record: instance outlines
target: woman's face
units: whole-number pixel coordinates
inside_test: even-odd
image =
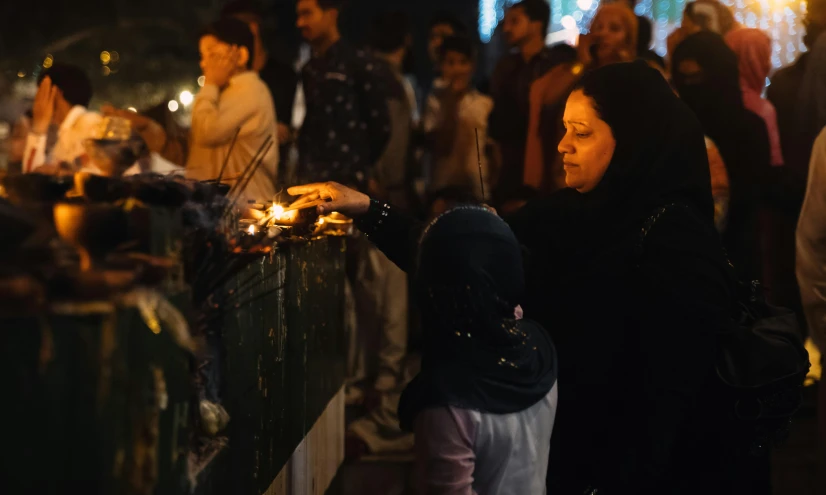
[[[558,146],[558,151],[562,154],[567,186],[573,188],[582,193],[587,193],[594,189],[602,179],[611,161],[616,144],[610,126],[601,119],[596,110],[592,99],[584,94],[582,90],[572,92],[567,101],[563,117],[565,134]]]
[[[619,56],[620,52],[629,48],[626,46],[629,35],[620,14],[612,11],[603,11],[596,16],[590,30],[595,38],[595,44],[597,48],[597,56],[600,61],[609,61]]]

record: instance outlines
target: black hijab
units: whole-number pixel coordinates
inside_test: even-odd
[[[546,332],[533,321],[515,319],[514,310],[524,291],[524,278],[520,247],[510,229],[500,218],[481,207],[463,206],[447,211],[427,228],[421,238],[414,284],[416,299],[422,315],[424,342],[421,372],[404,391],[399,406],[399,415],[402,428],[411,429],[416,416],[422,409],[448,405],[490,413],[503,414],[521,411],[535,404],[549,393],[556,381],[556,362],[554,348]]]
[[[713,32],[701,31],[685,39],[675,50],[673,58],[673,81],[681,97],[695,113],[702,124],[704,132],[714,141],[724,161],[730,180],[730,201],[728,225],[724,240],[734,263],[742,276],[751,279],[759,276],[759,264],[756,252],[757,246],[755,209],[761,193],[761,185],[771,173],[768,132],[764,122],[759,116],[747,110],[743,104],[739,83],[738,61],[736,55],[727,45],[721,36]],[[694,60],[702,70],[701,74],[688,77],[679,70],[680,64],[687,60]]]
[[[587,193],[566,189],[540,200],[533,201],[508,220],[520,240],[527,246],[541,246],[543,259],[552,261],[556,254],[587,260],[616,245],[616,236],[642,225],[657,207],[676,202],[689,206],[704,222],[713,223],[713,202],[711,194],[710,177],[703,132],[694,114],[673,92],[661,73],[641,61],[608,65],[587,73],[575,88],[593,99],[600,117],[610,126],[616,143],[614,154],[603,178],[595,189]]]

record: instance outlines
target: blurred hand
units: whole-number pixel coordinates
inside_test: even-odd
[[[328,214],[335,211],[347,216],[357,216],[366,213],[370,204],[370,197],[358,191],[346,187],[336,182],[325,182],[292,187],[288,189],[288,194],[301,197],[293,203],[290,207],[298,207],[304,204],[322,199],[329,200],[326,204],[319,205],[317,209],[319,214]]]
[[[579,35],[577,49],[578,60],[577,61],[587,68],[592,64],[593,60],[591,52],[591,47],[595,44],[596,40],[595,36],[591,33]]]
[[[202,63],[202,68],[205,79],[205,84],[211,84],[222,88],[228,84],[230,78],[236,70],[238,64],[239,50],[237,46],[232,46],[229,50],[224,53],[214,52]]]
[[[37,134],[46,134],[53,117],[55,104],[58,88],[52,84],[51,79],[47,76],[42,81],[39,87],[34,100],[33,105],[32,131]]]

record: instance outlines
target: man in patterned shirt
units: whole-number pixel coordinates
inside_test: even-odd
[[[335,181],[365,189],[373,167],[384,151],[390,136],[390,127],[384,78],[377,73],[385,67],[364,51],[350,46],[341,39],[337,23],[343,0],[298,0],[297,5],[297,26],[313,51],[312,57],[302,70],[301,78],[306,102],[306,115],[298,139],[299,162],[297,175],[301,182]]]

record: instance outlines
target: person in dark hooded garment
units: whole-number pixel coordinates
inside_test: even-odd
[[[766,289],[767,299],[775,304],[791,307],[802,315],[794,273],[794,230],[805,190],[805,183],[792,168],[771,166],[771,142],[765,121],[743,105],[737,55],[729,48],[722,37],[712,32],[703,31],[687,37],[675,50],[673,60],[673,79],[680,96],[692,109],[700,120],[706,133],[716,144],[726,165],[730,180],[730,198],[728,224],[722,236],[732,262],[743,280],[760,279]]]
[[[723,235],[725,245],[732,262],[745,280],[761,279],[761,261],[757,217],[761,191],[760,185],[769,172],[771,158],[768,131],[760,117],[746,109],[743,102],[736,54],[729,48],[721,36],[711,31],[702,31],[688,37],[675,48],[672,63],[672,78],[679,95],[695,113],[705,132],[716,144],[726,165],[730,180],[730,200],[727,227]]]
[[[549,330],[559,353],[560,405],[552,438],[547,493],[686,494],[758,493],[735,477],[740,446],[729,439],[720,400],[714,398],[717,333],[730,327],[736,278],[726,260],[714,223],[709,169],[702,128],[690,109],[677,97],[659,72],[640,61],[608,65],[585,74],[569,97],[563,119],[567,132],[558,147],[564,158],[568,189],[534,200],[506,220],[528,253],[526,272],[527,288],[521,302],[525,314]],[[319,196],[332,199],[320,211],[336,210],[356,216],[357,224],[393,261],[409,268],[417,226],[392,207],[330,182],[292,189],[290,194],[306,194],[305,202]]]
[[[415,298],[421,313],[424,340],[421,371],[403,392],[399,407],[401,427],[415,432],[420,493],[472,493],[490,495],[501,493],[540,493],[544,489],[551,435],[557,403],[555,350],[547,332],[535,322],[515,317],[515,309],[524,292],[521,247],[507,224],[484,207],[467,205],[448,210],[428,226],[419,243],[413,278]]]

